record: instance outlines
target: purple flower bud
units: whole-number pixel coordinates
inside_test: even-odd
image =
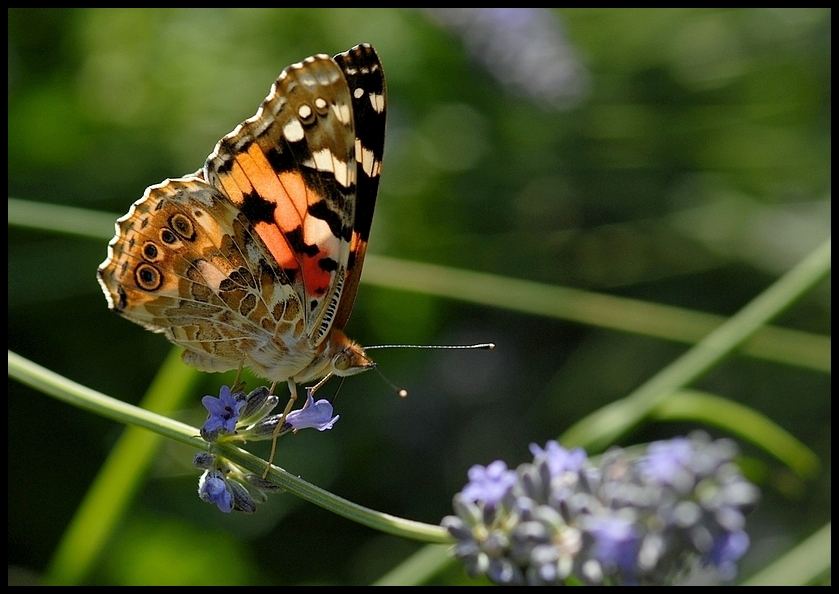
[[[230,513],[233,508],[233,495],[228,487],[223,473],[217,470],[205,472],[199,482],[199,495],[201,499],[207,502],[216,504],[221,511],[225,513]]]

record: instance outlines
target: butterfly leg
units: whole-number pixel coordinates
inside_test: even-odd
[[[289,400],[274,430],[272,438],[272,444],[268,460],[268,464],[263,474],[263,478],[266,478],[272,465],[274,454],[275,456],[277,440],[283,425],[288,414],[292,409],[297,398],[296,383],[289,378],[288,383],[290,394]],[[273,383],[271,389],[271,393],[273,394],[277,383]]]
[[[314,386],[311,389],[312,394],[313,394],[325,384],[333,375],[334,374],[330,373],[325,376]]]
[[[245,385],[244,381],[240,383],[241,377],[242,372],[244,364],[244,360],[242,360],[239,365],[235,379],[231,387],[231,391],[234,393],[243,389]]]

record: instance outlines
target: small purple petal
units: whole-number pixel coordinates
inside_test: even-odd
[[[495,505],[501,500],[518,480],[516,472],[508,469],[505,462],[497,460],[485,467],[480,465],[473,465],[468,472],[469,482],[464,488],[461,493],[466,500],[476,502],[483,502],[488,505]]]
[[[218,398],[209,395],[202,398],[202,404],[208,410],[209,416],[202,427],[202,431],[208,433],[222,429],[230,433],[235,432],[237,423],[241,412],[247,404],[246,400],[237,398],[231,391],[228,386],[222,386],[220,390],[220,394]]]
[[[687,492],[694,487],[693,473],[689,470],[692,460],[697,454],[694,444],[689,440],[683,437],[679,437],[669,440],[659,441],[649,444],[645,456],[638,461],[638,467],[641,473],[648,478],[660,483],[671,485],[681,492]]]
[[[604,517],[592,517],[586,530],[595,538],[594,555],[604,566],[607,571],[610,566],[617,568],[631,576],[634,575],[640,543],[638,527],[629,520],[615,516],[606,516]]]
[[[736,561],[740,559],[747,551],[750,544],[750,540],[747,534],[743,531],[727,532],[716,538],[712,549],[707,555],[706,560],[714,565],[724,580],[733,580],[736,576],[737,570]]]
[[[666,477],[673,472],[686,466],[694,454],[694,448],[690,441],[683,437],[649,443],[643,465],[650,474]]]
[[[338,414],[333,417],[333,406],[328,400],[324,399],[314,402],[311,391],[307,391],[307,401],[303,408],[290,412],[284,422],[290,426],[295,430],[306,428],[315,428],[320,431],[324,431],[332,428],[339,418]]]
[[[546,445],[544,450],[535,443],[530,445],[530,449],[537,463],[542,459],[546,461],[551,477],[557,477],[568,471],[574,472],[578,472],[583,465],[587,458],[586,452],[581,448],[576,448],[570,451],[564,448],[555,440],[550,440]]]

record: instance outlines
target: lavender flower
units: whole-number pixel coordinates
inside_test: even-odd
[[[333,410],[333,406],[328,400],[324,399],[314,402],[311,390],[307,390],[307,401],[301,409],[290,412],[284,424],[289,425],[294,431],[305,428],[315,428],[320,431],[324,431],[332,428],[335,423],[339,419],[339,415],[332,416]]]
[[[312,388],[307,388],[307,401],[301,409],[291,411],[285,420],[281,414],[268,416],[280,400],[265,387],[260,387],[247,394],[243,392],[233,392],[228,386],[221,386],[219,397],[205,396],[201,401],[210,414],[199,432],[207,443],[223,440],[254,441],[272,439],[275,434],[281,435],[307,428],[313,428],[324,431],[332,428],[340,416],[333,414],[333,406],[326,400],[314,401]],[[260,476],[248,474],[224,457],[208,452],[199,452],[193,459],[194,465],[205,471],[199,480],[199,495],[202,500],[215,504],[223,512],[228,513],[234,510],[252,513],[256,511],[256,504],[267,499],[265,492],[274,492],[282,490]]]
[[[542,8],[428,8],[424,11],[442,26],[458,34],[473,58],[478,61],[507,88],[536,102],[547,109],[567,110],[577,104],[586,93],[589,86],[589,74],[579,60],[565,33],[561,17],[553,10]]]
[[[487,505],[495,505],[502,499],[517,481],[516,471],[508,470],[505,462],[498,460],[485,467],[478,465],[472,466],[468,472],[469,482],[461,493],[464,499],[471,501],[482,501]]]
[[[266,492],[278,492],[282,489],[258,476],[246,473],[237,466],[224,458],[205,452],[200,452],[193,458],[193,464],[197,467],[205,470],[199,480],[198,494],[201,499],[209,503],[214,504],[224,513],[229,513],[234,510],[249,513],[255,513],[257,500],[264,502],[267,498]]]
[[[201,401],[210,414],[201,429],[201,436],[208,442],[216,441],[220,438],[231,439],[239,441],[254,441],[272,439],[278,423],[282,423],[279,435],[307,428],[313,428],[324,431],[332,428],[339,418],[338,414],[333,416],[333,406],[328,400],[322,399],[314,402],[312,389],[307,387],[307,400],[301,409],[291,411],[286,420],[280,415],[267,416],[278,405],[279,399],[264,387],[260,387],[247,394],[240,392],[233,393],[230,387],[222,386],[219,397],[205,396]]]
[[[530,451],[534,456],[534,461],[544,460],[547,465],[552,477],[558,477],[567,471],[572,472],[578,472],[587,458],[585,451],[581,448],[576,448],[570,451],[563,448],[555,440],[551,440],[546,445],[544,450],[535,443],[530,445]]]
[[[689,436],[650,444],[641,459],[617,447],[603,455],[597,465],[588,459],[582,449],[568,451],[552,440],[543,448],[531,444],[534,460],[511,472],[502,461],[471,469],[467,486],[454,499],[455,516],[447,516],[442,523],[457,540],[453,551],[471,576],[485,575],[498,584],[561,585],[568,582],[594,584],[635,585],[673,584],[687,573],[695,559],[715,567],[723,580],[736,576],[736,562],[745,554],[750,540],[743,529],[745,512],[758,500],[758,490],[744,479],[732,461],[738,450],[731,440],[714,440],[699,431]]]
[[[203,474],[199,481],[199,497],[206,502],[216,504],[221,512],[230,513],[233,508],[233,494],[227,483],[223,474],[220,470],[212,470]]]
[[[207,441],[214,441],[221,435],[226,435],[235,433],[240,414],[247,404],[244,393],[240,392],[234,395],[228,386],[222,386],[218,398],[207,395],[202,398],[202,403],[209,413],[208,417],[201,429],[201,435]]]
[[[628,518],[614,514],[589,517],[585,531],[593,537],[592,555],[600,563],[606,575],[618,573],[628,577],[630,583],[634,583],[634,578],[636,562],[640,548],[642,533],[640,527],[636,524],[637,518]]]

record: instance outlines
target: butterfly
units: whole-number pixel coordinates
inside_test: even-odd
[[[315,55],[284,69],[256,113],[219,141],[202,168],[193,174],[152,185],[116,224],[116,235],[109,243],[107,259],[100,265],[97,275],[111,310],[184,348],[183,361],[205,372],[221,372],[246,367],[272,383],[288,382],[291,398],[286,414],[296,397],[296,385],[328,377],[353,375],[375,367],[362,348],[343,333],[356,296],[370,232],[383,159],[386,111],[386,86],[381,62],[371,45],[363,44],[335,56]]]

